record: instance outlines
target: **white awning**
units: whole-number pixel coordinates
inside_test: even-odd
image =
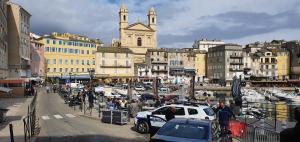
[[[13,90],[12,89],[4,87],[0,87],[0,92],[9,93]]]

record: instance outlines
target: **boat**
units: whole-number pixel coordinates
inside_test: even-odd
[[[243,100],[247,102],[260,102],[265,101],[265,96],[261,94],[254,90],[250,89],[243,89],[241,90],[242,98]]]

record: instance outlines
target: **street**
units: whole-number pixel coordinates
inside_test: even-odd
[[[131,129],[132,125],[127,124],[127,125],[120,126],[122,125],[105,124],[93,119],[82,117],[75,115],[80,111],[74,111],[73,108],[69,107],[65,104],[63,99],[57,94],[52,93],[48,94],[44,90],[38,93],[37,110],[41,129],[40,133],[37,138],[37,142],[100,142],[111,142],[120,141],[137,142],[148,141],[147,136],[137,133]]]

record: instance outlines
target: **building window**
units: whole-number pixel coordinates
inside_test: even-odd
[[[126,21],[126,15],[123,15],[123,21]]]
[[[94,61],[93,59],[92,64],[95,65],[95,60]]]
[[[56,68],[53,68],[53,72],[55,73],[56,72]]]
[[[47,38],[47,44],[51,43],[50,42],[49,38],[48,40]]]
[[[89,63],[89,60],[87,60],[87,65],[91,65]]]
[[[50,60],[48,58],[47,60],[47,64],[50,64]]]
[[[60,67],[59,72],[62,72],[62,68],[61,69]]]
[[[62,59],[59,59],[59,64],[62,64]]]
[[[69,72],[68,71],[68,68],[65,68],[65,73]]]
[[[76,68],[76,72],[78,73],[79,72],[79,68]]]
[[[73,72],[73,68],[71,68],[71,72]]]
[[[71,65],[73,65],[73,60],[71,60]]]
[[[49,73],[50,72],[50,68],[47,68],[47,72]]]
[[[53,40],[53,44],[56,44],[56,40]]]
[[[67,65],[68,64],[68,60],[65,60],[65,64]]]
[[[84,60],[82,60],[82,65],[84,65]]]
[[[137,46],[142,46],[142,40],[139,36],[139,38],[137,38]]]
[[[87,54],[89,54],[89,50],[87,50]]]
[[[81,50],[81,54],[84,54],[84,50]]]
[[[79,65],[79,60],[76,60],[76,64]]]
[[[56,64],[56,59],[53,59],[53,64]]]
[[[84,68],[82,68],[82,72],[84,72]]]
[[[60,45],[62,45],[62,41],[60,39],[59,44]]]

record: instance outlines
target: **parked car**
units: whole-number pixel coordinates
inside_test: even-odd
[[[152,85],[144,85],[144,88],[147,90],[152,90],[153,86],[152,88]]]
[[[135,86],[134,90],[135,89],[137,91],[145,91],[146,89],[142,86]]]
[[[169,93],[170,91],[170,89],[166,87],[161,87],[163,88],[159,88],[158,92],[161,93]]]
[[[175,118],[190,118],[205,119],[214,120],[216,117],[214,111],[208,106],[204,105],[200,105],[192,104],[194,105],[186,104],[170,104],[172,105],[167,105],[163,106],[151,111],[148,111],[138,112],[134,122],[137,132],[142,133],[148,133],[149,131],[149,125],[147,122],[147,117],[148,115],[152,115],[166,120],[165,115],[169,108],[171,107],[176,107]],[[151,119],[151,123],[153,127],[157,127],[158,128],[162,127],[165,123],[165,122],[158,119]]]
[[[212,131],[212,122],[210,121],[197,119],[185,118],[175,118],[177,119],[173,119],[168,122],[162,127],[161,127],[153,137],[151,137],[150,142],[165,142],[169,141],[176,142],[210,142],[213,140]]]

